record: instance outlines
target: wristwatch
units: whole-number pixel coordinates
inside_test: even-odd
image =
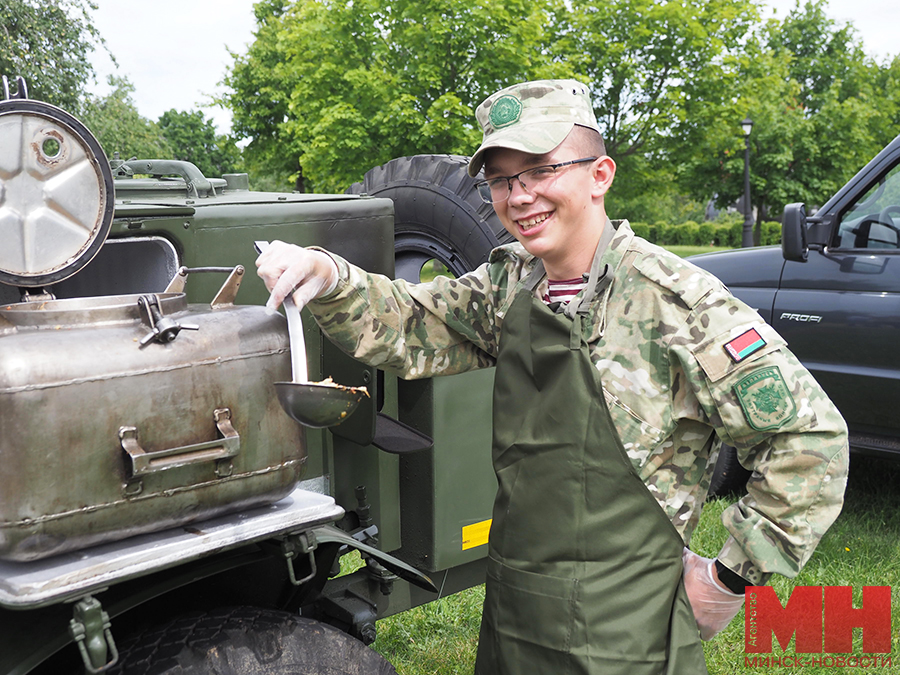
[[[728,568],[716,558],[715,565],[717,574],[719,581],[731,591],[736,594],[745,594],[745,587],[755,585]]]

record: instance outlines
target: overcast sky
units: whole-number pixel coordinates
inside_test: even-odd
[[[227,50],[245,54],[255,26],[252,10],[254,0],[155,0],[151,2],[129,2],[125,0],[94,0],[99,8],[94,14],[95,24],[119,63],[117,72],[104,52],[95,52],[93,59],[99,82],[92,90],[103,95],[110,90],[105,84],[107,75],[114,72],[129,79],[135,86],[134,99],[142,116],[155,120],[168,109],[183,111],[209,105],[211,97],[223,92],[219,84],[232,60]],[[869,53],[880,61],[900,53],[897,32],[900,21],[900,2],[896,0],[830,0],[828,14],[839,22],[852,21]],[[230,113],[217,107],[202,107],[205,114],[212,118],[223,134],[230,129]],[[782,19],[794,5],[794,0],[768,0],[771,15]]]

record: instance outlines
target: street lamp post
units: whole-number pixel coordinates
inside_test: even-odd
[[[750,150],[749,145],[749,138],[753,124],[752,120],[748,116],[742,121],[741,125],[744,136],[745,142],[744,183],[744,206],[745,216],[742,234],[742,247],[751,247],[754,245],[753,240],[753,227],[752,206],[750,198],[750,184],[749,161]]]

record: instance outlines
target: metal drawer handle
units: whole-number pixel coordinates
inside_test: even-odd
[[[148,452],[141,447],[138,440],[138,429],[133,426],[124,426],[119,428],[119,435],[123,449],[131,460],[131,476],[137,476],[164,471],[178,467],[208,462],[216,462],[236,456],[240,448],[240,438],[231,422],[231,412],[229,408],[215,409],[213,415],[221,437],[215,440],[174,448]]]

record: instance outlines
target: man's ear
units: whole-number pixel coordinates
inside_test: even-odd
[[[591,169],[593,182],[592,189],[592,197],[602,197],[608,191],[614,180],[616,169],[616,165],[613,159],[608,156],[602,156],[591,165]]]

